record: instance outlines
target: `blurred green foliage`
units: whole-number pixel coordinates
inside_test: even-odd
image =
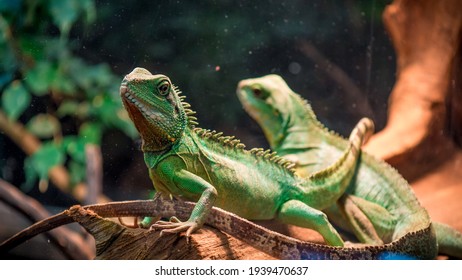
[[[106,63],[92,65],[73,53],[79,47],[78,42],[69,38],[72,27],[79,24],[84,28],[88,28],[96,19],[96,8],[93,0],[55,0],[43,1],[25,0],[23,1],[0,1],[0,74],[1,110],[11,120],[23,123],[28,131],[42,140],[42,147],[24,161],[26,187],[30,188],[39,177],[42,181],[47,179],[49,169],[57,165],[65,164],[69,168],[72,186],[85,180],[85,145],[89,143],[100,145],[103,133],[109,129],[117,129],[134,138],[136,133],[118,97],[118,89],[121,78],[115,75]]]

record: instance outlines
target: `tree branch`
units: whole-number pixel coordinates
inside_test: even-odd
[[[85,146],[86,164],[86,168],[87,186],[88,192],[84,202],[84,204],[95,204],[99,202],[98,198],[101,196],[102,190],[103,180],[102,159],[101,150],[99,146],[92,144],[88,144]]]
[[[8,205],[27,218],[32,223],[34,223],[49,217],[50,213],[36,200],[23,194],[14,187],[5,181],[0,179],[0,200]],[[49,239],[70,259],[92,259],[94,256],[94,252],[92,246],[79,235],[68,229],[61,227],[46,233]]]

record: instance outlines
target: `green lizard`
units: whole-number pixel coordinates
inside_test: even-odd
[[[311,107],[308,102],[292,91],[281,77],[276,75],[269,75],[260,78],[244,80],[239,83],[237,91],[238,96],[245,109],[249,114],[261,127],[271,147],[281,155],[295,162],[297,173],[304,176],[323,169],[336,159],[348,145],[347,141],[340,136],[326,129],[317,119]],[[330,220],[343,229],[354,234],[362,242],[370,244],[380,244],[387,243],[408,233],[430,226],[430,220],[425,210],[421,207],[409,185],[396,170],[384,162],[366,153],[362,152],[356,173],[344,196],[339,200],[338,204],[325,210]],[[462,258],[462,234],[446,225],[433,223],[441,253]]]
[[[339,199],[353,176],[363,139],[372,133],[373,125],[369,119],[361,120],[351,134],[350,143],[335,163],[323,170],[304,178],[295,175],[292,169],[292,163],[267,150],[258,149],[246,150],[240,141],[216,132],[196,127],[197,123],[189,104],[185,102],[179,91],[171,82],[169,78],[163,75],[153,75],[143,68],[136,68],[124,78],[120,90],[122,101],[142,140],[142,149],[150,177],[157,191],[163,194],[197,202],[188,220],[184,222],[174,219],[175,222],[156,222],[153,227],[171,233],[186,231],[187,236],[202,226],[213,205],[248,219],[257,220],[277,219],[282,222],[316,230],[322,235],[327,244],[335,246],[344,246],[343,240],[327,219],[326,215],[320,210],[328,207]]]
[[[356,248],[336,247],[300,241],[268,230],[245,220],[234,214],[212,207],[211,203],[230,209],[238,214],[252,218],[264,218],[273,217],[292,222],[291,217],[297,218],[294,223],[304,225],[312,222],[304,220],[311,218],[323,222],[319,228],[331,228],[323,213],[316,210],[314,216],[306,215],[306,209],[312,209],[300,201],[314,195],[300,188],[312,189],[315,195],[324,194],[332,201],[332,195],[328,187],[349,182],[344,178],[350,175],[335,176],[344,172],[351,173],[357,159],[361,137],[369,131],[370,122],[366,120],[360,123],[352,134],[352,140],[338,163],[304,180],[292,174],[280,158],[259,149],[250,151],[244,150],[243,146],[227,137],[194,127],[196,121],[188,110],[189,104],[183,102],[167,77],[160,75],[153,76],[147,70],[137,68],[126,77],[121,87],[121,94],[128,112],[142,135],[145,156],[154,184],[160,193],[171,194],[186,198],[200,198],[196,205],[185,202],[165,200],[126,202],[115,203],[85,207],[94,211],[102,216],[168,216],[177,215],[182,219],[191,214],[187,223],[178,223],[154,224],[155,228],[174,228],[173,232],[186,230],[190,235],[192,226],[196,229],[205,222],[246,242],[276,257],[290,259],[367,259],[386,258],[404,255],[419,258],[433,258],[436,254],[436,243],[431,225],[406,234],[392,242],[382,245]],[[34,235],[66,223],[72,222],[72,218],[64,212],[34,225],[0,244],[0,252],[9,248]],[[205,181],[206,189],[211,185],[215,188],[215,204],[204,198],[204,192],[201,188],[196,195],[189,194],[198,183]],[[297,207],[291,208],[284,204],[295,200],[289,198],[300,190],[304,192],[297,197]],[[175,132],[176,119],[186,120],[180,133]],[[186,176],[180,172],[177,179],[177,170],[189,172],[188,168],[193,171],[190,181],[183,181]],[[224,183],[217,179],[217,175],[225,174]],[[239,165],[240,161],[251,160],[250,164]],[[221,164],[216,168],[206,168],[212,164]],[[317,204],[317,197],[313,197],[311,203]],[[293,215],[289,212],[281,213],[288,210],[294,210]],[[163,132],[159,127],[164,127],[167,132]],[[272,170],[266,173],[264,168]],[[282,204],[278,207],[273,206],[278,203]],[[232,167],[237,163],[239,168]],[[220,200],[220,195],[226,198]],[[241,192],[235,196],[236,191]]]

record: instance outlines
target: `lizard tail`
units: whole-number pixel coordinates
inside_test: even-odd
[[[447,225],[442,223],[432,222],[436,232],[436,236],[438,244],[438,252],[441,254],[447,255],[452,257],[456,257],[462,260],[462,233]]]
[[[310,175],[307,191],[304,195],[307,199],[306,203],[317,209],[323,209],[335,203],[345,191],[356,171],[356,166],[359,159],[362,144],[372,135],[374,128],[373,122],[369,118],[364,118],[360,120],[351,133],[349,140],[349,146],[340,158],[330,166],[322,170]],[[322,197],[314,202],[313,197]],[[316,186],[315,189],[311,187]]]
[[[371,119],[367,118],[362,118],[355,127],[351,133],[349,139],[350,142],[354,148],[358,149],[369,140],[369,138],[373,135],[375,127],[373,122]]]

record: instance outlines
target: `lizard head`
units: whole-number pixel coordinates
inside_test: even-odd
[[[277,147],[283,139],[287,129],[290,124],[291,110],[290,94],[292,91],[280,76],[272,74],[263,77],[243,80],[238,84],[237,93],[239,99],[247,113],[259,124],[262,129],[272,148]]]
[[[132,72],[125,76],[120,88],[120,95],[124,105],[130,117],[141,136],[142,140],[142,150],[145,152],[152,152],[161,151],[167,149],[181,137],[188,122],[181,100],[170,80],[166,75],[154,75],[145,69],[141,68],[135,68]]]

